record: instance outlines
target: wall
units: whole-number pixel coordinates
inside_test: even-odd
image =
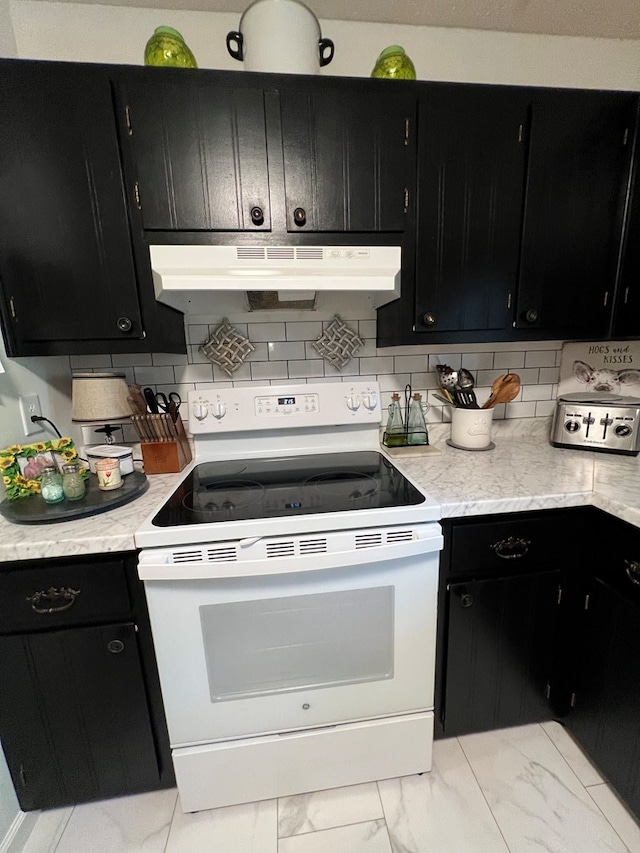
[[[420,78],[486,82],[630,89],[640,89],[640,41],[557,37],[332,21],[321,21],[323,34],[336,42],[336,57],[323,74],[367,76],[380,49],[392,42],[402,43],[414,60]],[[226,13],[174,11],[46,2],[42,0],[0,0],[0,17],[8,7],[19,57],[140,64],[145,43],[155,26],[166,22],[182,31],[202,66],[236,70],[242,67],[226,53],[225,34],[239,25],[239,15]],[[8,360],[0,353],[8,373],[0,376],[0,446],[25,441],[16,401],[20,394],[39,393],[44,414],[52,419],[63,432],[79,438],[68,417],[72,369],[121,368],[139,382],[165,388],[177,384],[183,391],[230,379],[212,368],[197,350],[208,328],[222,319],[214,316],[186,318],[191,341],[189,355],[183,358],[161,354],[132,356]],[[427,376],[427,358],[458,363],[479,371],[480,384],[487,384],[506,367],[519,371],[525,385],[520,399],[501,414],[524,417],[549,413],[555,393],[560,341],[529,346],[488,344],[484,347],[421,347],[384,352],[375,350],[375,314],[355,311],[342,315],[362,330],[367,342],[358,360],[345,371],[377,376],[385,390],[402,389],[407,381],[424,392],[433,387],[433,376]],[[310,345],[319,330],[319,323],[332,319],[331,311],[317,314],[268,318],[263,315],[235,315],[231,319],[249,332],[258,347],[250,363],[234,376],[234,382],[303,381],[307,378],[340,381],[340,375],[320,363]],[[431,420],[441,419],[443,411],[432,396]],[[45,431],[34,438],[49,436]]]

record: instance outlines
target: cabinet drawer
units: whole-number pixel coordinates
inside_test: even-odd
[[[121,557],[110,556],[85,558],[80,560],[50,560],[8,564],[0,570],[0,633],[7,634],[19,631],[35,631],[58,627],[109,621],[129,617],[131,610],[131,603],[125,575],[125,560]]]
[[[561,560],[558,544],[559,527],[562,521],[551,518],[524,518],[520,520],[513,514],[508,520],[484,523],[469,523],[453,524],[451,532],[451,556],[450,577],[481,577],[505,575],[531,571]]]

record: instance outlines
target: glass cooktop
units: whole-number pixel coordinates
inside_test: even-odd
[[[194,467],[153,520],[155,526],[165,527],[226,521],[276,518],[358,510],[394,508],[422,504],[426,498],[381,454],[374,450],[277,458],[204,462]]]

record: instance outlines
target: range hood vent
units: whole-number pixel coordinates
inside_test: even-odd
[[[376,308],[400,296],[401,250],[399,246],[221,246],[199,245],[151,245],[150,253],[156,299],[186,313],[217,314],[231,311],[256,310],[256,305],[264,303],[272,307],[275,301],[279,307],[306,305],[327,310],[338,310],[348,306]],[[277,293],[277,300],[247,298],[248,292]]]

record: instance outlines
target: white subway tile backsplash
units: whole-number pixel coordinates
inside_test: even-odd
[[[203,324],[187,325],[187,339],[190,344],[198,346],[206,342],[209,336],[209,326]]]
[[[320,359],[303,359],[299,360],[289,361],[288,368],[290,379],[316,377],[324,377],[324,362]]]
[[[247,336],[252,343],[258,342],[283,341],[287,340],[285,328],[285,323],[248,323]]]
[[[111,361],[114,368],[119,367],[152,366],[152,355],[149,353],[132,353],[130,354],[113,354],[111,357]]]
[[[380,386],[384,412],[393,392],[403,394],[407,383],[431,405],[426,419],[432,424],[450,420],[450,407],[442,405],[432,394],[437,388],[436,365],[446,363],[455,368],[463,366],[472,372],[476,381],[476,394],[481,403],[488,397],[493,380],[508,370],[518,372],[522,382],[522,392],[512,404],[496,407],[494,419],[550,416],[555,408],[562,342],[532,342],[527,345],[508,343],[382,348],[376,348],[376,323],[367,312],[359,318],[354,311],[342,318],[365,340],[355,357],[339,371],[320,358],[313,344],[333,317],[284,322],[265,316],[265,322],[233,323],[234,328],[250,339],[256,349],[231,377],[210,362],[199,349],[220,320],[213,317],[189,317],[187,327],[188,355],[150,354],[71,356],[70,363],[74,370],[99,370],[124,372],[128,381],[166,391],[177,389],[184,400],[190,388],[204,391],[222,387],[321,382],[377,381]]]
[[[175,381],[179,383],[192,383],[213,381],[213,365],[209,363],[207,364],[178,365],[174,368],[175,376]]]
[[[186,354],[157,353],[153,353],[153,366],[180,365],[184,365],[188,364],[188,358]]]
[[[305,358],[305,347],[303,341],[287,342],[280,342],[276,341],[267,343],[269,361],[280,361],[299,360]]]
[[[364,358],[359,358],[361,374],[375,374],[375,375],[394,372],[393,358],[388,356],[380,356],[382,357]],[[345,369],[349,368],[351,364],[348,364]],[[357,354],[360,355],[360,350]]]
[[[528,368],[531,367],[550,367],[555,366],[555,350],[540,350],[538,351],[531,351],[526,353],[524,366]]]
[[[531,385],[523,386],[521,394],[522,401],[526,401],[551,400],[553,397],[553,392],[554,388],[553,384],[537,384],[535,385]]]
[[[286,340],[291,341],[306,341],[317,340],[322,334],[322,321],[313,321],[311,322],[296,322],[286,323]]]
[[[252,380],[260,380],[283,379],[288,378],[287,361],[274,361],[272,362],[253,362],[250,364]]]
[[[394,358],[396,372],[423,372],[427,367],[427,361],[425,355],[418,355],[414,356],[398,356]]]
[[[496,352],[494,355],[493,367],[502,371],[507,370],[513,371],[524,367],[526,353],[524,352]]]
[[[134,367],[135,381],[142,386],[171,385],[175,383],[174,367],[170,366],[157,367],[149,366],[147,367]]]

